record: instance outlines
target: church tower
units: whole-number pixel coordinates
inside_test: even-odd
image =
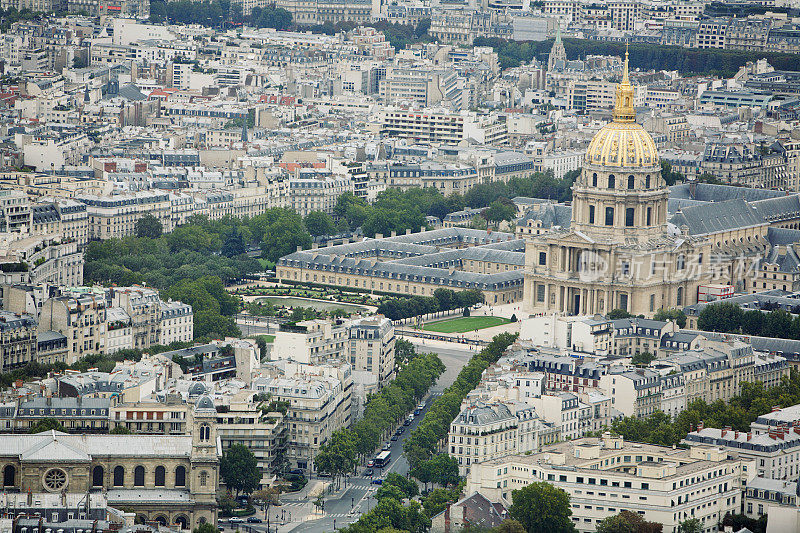
[[[561,38],[560,29],[560,24],[556,30],[556,35],[555,40],[548,57],[548,71],[563,70],[567,63],[567,58],[565,49]]]
[[[221,451],[216,429],[216,408],[210,397],[204,396],[199,398],[193,411],[192,444],[190,482],[196,500],[199,505],[192,521],[195,526],[205,521],[215,525],[217,512],[216,497],[216,491],[219,481],[219,463]]]

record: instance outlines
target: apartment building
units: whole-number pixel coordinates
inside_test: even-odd
[[[649,369],[639,369],[630,371],[615,372],[615,368],[600,378],[600,388],[607,396],[611,397],[613,407],[620,411],[624,416],[646,417],[661,409],[662,399],[662,384],[659,374]]]
[[[140,287],[129,287],[127,288],[113,288],[109,290],[109,306],[120,308],[126,313],[130,320],[131,335],[133,340],[132,347],[136,349],[145,349],[159,343],[162,312],[158,291],[152,289]]]
[[[79,433],[106,433],[109,428],[109,410],[113,400],[108,398],[58,397],[47,396],[33,398],[29,400],[21,401],[17,407],[15,421],[16,431],[27,432],[41,422],[47,419],[55,419],[66,429],[70,432]]]
[[[386,105],[399,104],[407,104],[428,107],[447,101],[453,104],[456,109],[460,109],[462,92],[458,88],[458,75],[455,70],[444,70],[397,66],[387,66],[385,78],[380,80],[379,93]]]
[[[425,142],[442,142],[455,144],[465,140],[469,139],[481,144],[492,145],[505,144],[508,140],[508,131],[504,120],[500,120],[499,115],[479,115],[473,112],[452,113],[445,110],[404,108],[400,107],[389,107],[381,113],[381,134],[393,137],[405,138]]]
[[[504,402],[495,402],[487,403],[481,400],[471,401],[467,400],[467,404],[463,406],[459,414],[451,423],[448,438],[448,454],[459,462],[459,475],[467,476],[472,465],[507,455],[531,451],[538,449],[537,428],[538,419],[533,409],[526,406],[515,413]]]
[[[286,449],[289,431],[284,415],[280,412],[261,412],[261,403],[255,400],[256,395],[250,390],[242,390],[231,397],[228,405],[218,405],[217,410],[217,432],[220,438],[223,452],[235,444],[240,444],[248,448],[255,456],[262,474],[261,486],[267,487],[272,479],[272,475],[285,459]]]
[[[163,401],[148,401],[126,402],[111,406],[109,410],[109,430],[113,430],[118,427],[125,428],[133,433],[140,434],[183,435],[191,433],[193,421],[193,405],[184,401],[176,396],[166,395]]]
[[[63,335],[67,338],[69,359],[66,363],[70,364],[87,355],[104,353],[105,349],[106,329],[106,316],[107,304],[104,296],[88,293],[83,295],[73,296],[62,296],[49,299],[43,304],[39,319],[39,331],[54,331]]]
[[[395,366],[395,339],[393,323],[387,318],[379,315],[353,320],[347,326],[348,340],[343,354],[350,364],[355,374],[363,372],[374,376],[378,388],[382,388],[393,378]]]
[[[354,191],[353,181],[343,176],[321,175],[314,175],[309,171],[305,171],[289,179],[289,185],[291,201],[290,207],[299,214],[304,217],[312,211],[321,211],[332,214],[338,198],[342,194]]]
[[[594,411],[592,407],[580,401],[578,395],[570,392],[556,392],[552,393],[545,393],[538,397],[531,398],[525,401],[531,405],[543,420],[558,427],[562,439],[576,439],[581,437],[591,430]]]
[[[75,198],[85,204],[87,212],[90,239],[106,240],[113,238],[121,238],[134,235],[136,223],[140,218],[148,214],[153,216],[160,221],[165,232],[173,230],[172,222],[171,203],[168,193],[160,192],[141,191],[134,193],[127,193],[104,197],[92,195],[79,195]]]
[[[741,508],[743,482],[753,478],[752,461],[741,458],[730,459],[724,449],[708,445],[687,450],[628,442],[605,432],[600,438],[584,438],[555,444],[530,455],[514,455],[492,460],[472,466],[467,480],[466,493],[478,492],[491,501],[510,505],[512,491],[534,482],[545,481],[569,493],[573,524],[580,533],[592,533],[599,522],[624,510],[644,514],[648,520],[663,524],[664,531],[675,531],[681,521],[691,518],[699,519],[703,531],[713,531],[726,513],[739,513]]]
[[[0,371],[5,373],[24,366],[28,363],[36,359],[37,349],[37,327],[35,319],[31,315],[19,314],[0,310]]]
[[[721,428],[708,428],[700,421],[696,430],[689,433],[683,441],[692,448],[713,446],[717,447],[732,457],[753,461],[754,465],[750,475],[778,480],[796,480],[800,474],[800,422],[790,425],[786,424],[770,427],[764,432],[756,433],[751,425],[751,432],[736,431],[729,427]]]
[[[158,329],[158,337],[157,344],[164,346],[168,346],[174,342],[188,342],[193,340],[193,310],[191,306],[182,302],[170,300],[166,302],[162,301],[159,302],[160,312],[160,319]]]
[[[256,391],[270,394],[273,400],[288,403],[285,421],[287,429],[287,445],[286,458],[289,468],[297,468],[311,472],[315,471],[314,458],[322,445],[326,443],[334,431],[350,424],[353,382],[352,372],[349,364],[331,365],[309,365],[288,361],[277,361],[268,365],[265,369],[268,377],[261,377],[253,381],[253,386]]]

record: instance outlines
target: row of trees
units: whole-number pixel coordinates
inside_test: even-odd
[[[170,2],[162,0],[151,0],[150,5],[150,21],[157,23],[167,22],[175,24],[196,24],[208,27],[221,27],[224,23],[235,24],[247,24],[248,26],[260,28],[266,27],[280,29],[288,29],[292,27],[293,23],[291,12],[273,5],[263,7],[254,7],[248,16],[244,17],[241,3],[232,3],[228,0],[217,0],[203,1],[181,0]]]
[[[426,18],[421,20],[416,26],[410,25],[406,25],[384,21],[379,21],[368,23],[358,23],[350,21],[345,21],[334,23],[326,21],[323,24],[304,26],[301,29],[309,30],[315,33],[321,33],[332,35],[349,31],[360,25],[372,27],[382,32],[391,45],[397,50],[403,50],[410,44],[433,42],[433,38],[429,36],[428,32],[431,20]]]
[[[741,392],[726,403],[720,400],[709,404],[703,400],[694,400],[673,420],[663,412],[657,412],[645,418],[625,417],[615,420],[610,429],[628,440],[666,446],[678,445],[691,429],[702,421],[709,427],[723,427],[728,426],[741,431],[748,431],[751,423],[759,416],[769,413],[773,406],[786,407],[800,403],[800,373],[796,370],[792,369],[788,378],[784,379],[777,387],[765,388],[762,382],[750,383],[742,383]]]
[[[389,298],[382,300],[378,307],[377,312],[392,320],[398,320],[426,314],[457,309],[468,308],[485,301],[483,293],[478,289],[470,289],[458,292],[448,289],[440,288],[435,290],[433,297],[415,296],[411,297]]]
[[[395,379],[378,393],[370,398],[366,405],[363,418],[348,428],[337,430],[321,448],[315,459],[317,471],[331,474],[337,481],[342,476],[352,473],[358,461],[370,456],[389,433],[417,403],[435,382],[445,368],[437,355],[433,353],[416,355],[397,375]]]
[[[630,47],[630,60],[632,68],[646,70],[676,70],[684,74],[715,74],[725,77],[730,77],[749,61],[765,58],[778,70],[800,70],[800,58],[795,54],[736,50],[683,48],[678,46],[665,46],[658,44],[632,43]],[[502,68],[516,67],[535,58],[544,58],[552,47],[553,40],[520,42],[500,39],[478,37],[474,42],[474,46],[491,46],[498,54]],[[563,40],[568,58],[583,58],[589,55],[610,55],[623,56],[625,52],[625,43],[567,38]]]
[[[774,308],[769,312],[759,309],[745,311],[737,305],[729,302],[723,302],[706,306],[698,315],[698,328],[702,330],[729,333],[739,333],[756,336],[793,339],[800,340],[800,315],[793,315],[785,310],[778,308]],[[793,311],[800,311],[800,309],[793,309]]]
[[[461,403],[468,393],[478,385],[483,371],[501,357],[503,353],[517,338],[518,334],[503,333],[494,337],[490,344],[473,356],[460,372],[453,384],[446,389],[442,395],[434,401],[418,426],[403,443],[404,453],[411,467],[411,475],[422,480],[430,469],[430,465],[439,448],[440,441],[447,436],[451,421],[459,414]]]

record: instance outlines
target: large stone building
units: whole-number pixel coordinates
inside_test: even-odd
[[[4,490],[37,493],[85,494],[94,489],[106,492],[109,505],[118,508],[131,508],[139,520],[179,525],[183,529],[191,529],[205,522],[215,524],[217,516],[216,495],[220,452],[215,429],[216,410],[208,397],[199,400],[194,413],[195,428],[191,435],[74,435],[52,432],[27,435],[0,434],[0,465],[2,469]]]
[[[615,309],[623,309],[633,313],[651,315],[659,309],[686,305],[696,301],[698,285],[710,276],[709,268],[711,244],[707,239],[689,234],[667,224],[667,206],[669,191],[662,178],[659,159],[653,139],[635,120],[634,89],[628,78],[628,58],[626,53],[623,80],[617,87],[613,122],[606,125],[593,137],[586,154],[582,174],[573,187],[572,219],[568,230],[559,228],[547,233],[527,236],[524,299],[525,310],[532,313],[559,311],[568,314],[603,314]]]

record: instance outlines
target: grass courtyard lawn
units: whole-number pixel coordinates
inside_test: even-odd
[[[486,316],[472,316],[470,317],[462,317],[440,321],[428,323],[423,326],[423,330],[444,333],[463,333],[486,328],[510,323],[510,320],[502,317]]]

